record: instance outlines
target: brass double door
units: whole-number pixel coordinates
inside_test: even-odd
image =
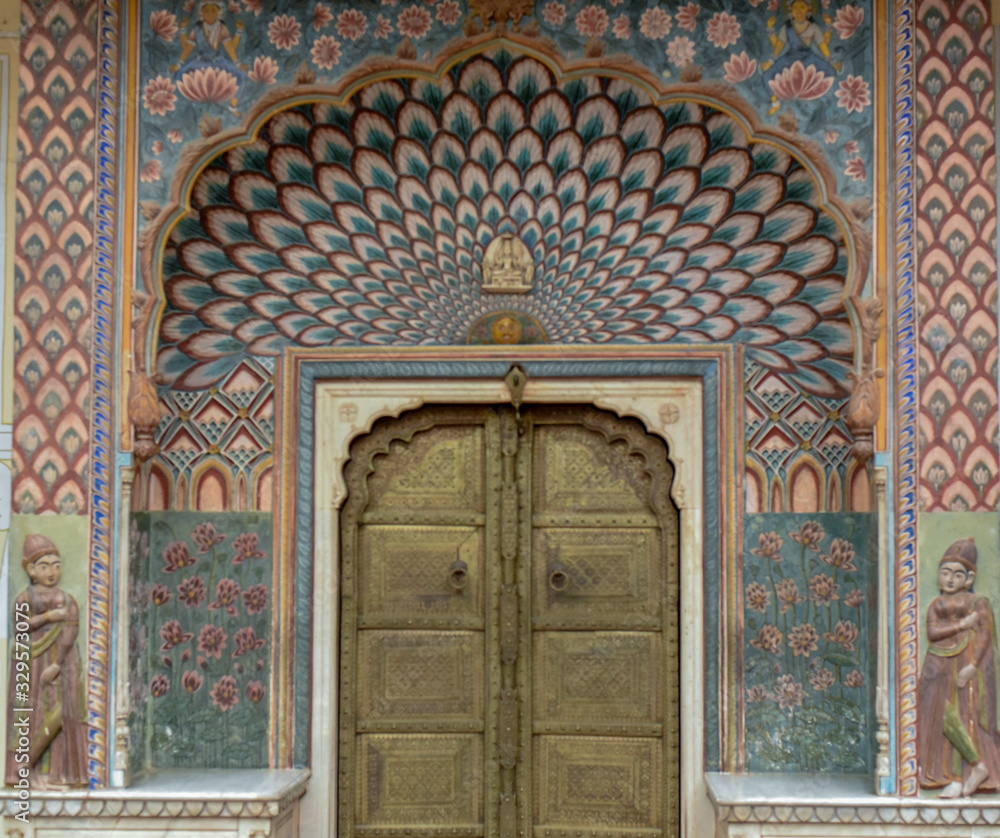
[[[350,495],[342,514],[339,787],[340,836],[482,836],[486,838],[575,838],[579,836],[674,836],[679,834],[678,515],[668,496],[672,473],[662,441],[647,434],[639,422],[588,407],[476,407],[429,407],[381,423],[353,445],[346,475]]]

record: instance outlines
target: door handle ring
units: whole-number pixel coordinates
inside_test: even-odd
[[[459,593],[463,592],[468,583],[468,566],[463,560],[456,560],[451,566],[448,578],[449,583],[455,592]]]

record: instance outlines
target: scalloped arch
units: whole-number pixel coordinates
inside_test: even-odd
[[[174,180],[173,202],[152,224],[143,244],[143,274],[153,294],[145,311],[147,347],[138,367],[154,366],[164,384],[180,390],[213,386],[247,356],[277,356],[289,347],[463,345],[475,323],[495,310],[514,310],[538,321],[550,342],[564,344],[741,343],[758,363],[792,377],[805,391],[828,397],[844,396],[857,349],[852,294],[867,270],[868,240],[833,194],[833,180],[816,151],[800,138],[762,128],[729,87],[703,84],[664,88],[631,63],[562,65],[507,37],[441,59],[436,73],[417,65],[364,67],[337,87],[277,92],[248,116],[248,132],[226,134],[195,149]],[[528,294],[483,294],[481,264],[487,244],[507,232],[527,243],[535,264],[535,285]]]

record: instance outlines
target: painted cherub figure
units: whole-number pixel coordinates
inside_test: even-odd
[[[32,786],[44,788],[81,785],[87,783],[87,754],[79,657],[76,643],[79,632],[79,608],[74,598],[58,586],[61,580],[61,556],[55,544],[45,536],[33,533],[24,540],[22,564],[32,583],[15,599],[13,635],[16,640],[20,623],[29,643],[13,647],[8,695],[8,742],[6,752],[5,777],[7,784],[15,784],[26,767]],[[16,676],[25,670],[16,667],[27,658],[26,680]],[[21,740],[22,734],[28,738],[27,757]],[[14,725],[16,716],[25,723],[19,727]]]
[[[940,797],[952,798],[1000,789],[1000,737],[997,732],[997,675],[995,659],[996,628],[992,608],[987,598],[973,592],[978,556],[974,540],[967,538],[955,542],[946,551],[939,564],[939,595],[928,607],[926,627],[929,644],[918,684],[918,752],[920,785],[924,788],[941,790]]]

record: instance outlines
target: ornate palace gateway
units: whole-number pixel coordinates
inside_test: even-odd
[[[26,0],[0,9],[8,233],[3,384],[10,503],[0,513],[7,546],[4,838],[115,834],[388,838],[695,838],[702,836],[973,836],[999,828],[993,620],[999,594],[992,17],[984,4],[615,0],[187,1]]]

